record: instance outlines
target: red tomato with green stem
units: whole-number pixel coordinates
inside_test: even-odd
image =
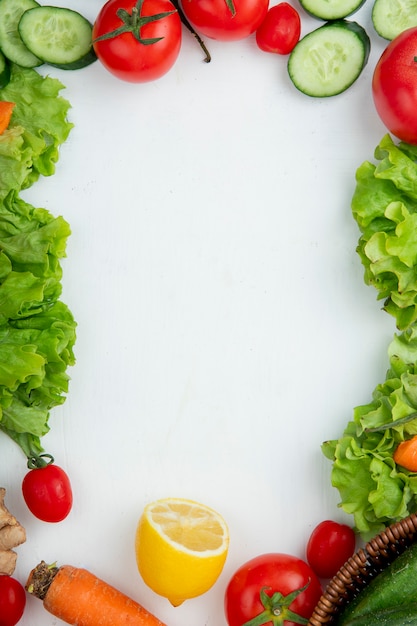
[[[282,2],[269,9],[265,18],[259,27],[256,32],[256,41],[259,48],[264,51],[284,55],[289,54],[293,49],[299,40],[301,31],[301,22],[299,14],[296,9],[286,2]]]
[[[267,15],[269,0],[181,0],[181,4],[184,14],[198,32],[205,36],[216,40],[229,41],[243,39],[255,32]]]
[[[48,522],[59,522],[66,518],[72,509],[73,501],[72,487],[68,476],[62,468],[54,464],[54,459],[49,455],[43,454],[38,456],[29,458],[28,465],[30,470],[25,476],[22,483],[22,491],[25,502],[32,514],[40,520]]]
[[[108,0],[99,13],[93,27],[93,46],[98,58],[107,70],[120,79],[135,83],[147,82],[160,78],[171,69],[178,57],[180,51],[182,38],[182,24],[177,10],[170,0]]]
[[[322,593],[321,585],[316,575],[306,562],[294,556],[280,553],[269,553],[258,556],[243,564],[232,577],[226,589],[225,596],[225,614],[229,626],[259,626],[263,624],[276,626],[280,625],[291,626],[301,623],[305,623],[310,617]]]
[[[330,520],[325,520],[316,526],[310,536],[306,549],[306,557],[308,562],[319,578],[332,578],[338,571],[343,564],[353,555],[356,545],[356,536],[354,531],[350,526]]]
[[[12,577],[7,575],[0,575],[0,626],[15,626],[20,620],[24,612],[26,601],[26,594],[25,590],[19,581]]]
[[[372,85],[373,97],[376,109],[382,121],[389,131],[399,139],[410,144],[417,144],[417,27],[413,27],[404,31],[390,42],[382,54],[376,65],[373,76]]]

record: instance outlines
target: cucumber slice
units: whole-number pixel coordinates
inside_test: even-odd
[[[343,20],[338,20],[327,23],[303,37],[296,45],[289,57],[287,69],[292,82],[298,90],[311,97],[330,97],[341,93],[353,84],[360,75],[368,60],[370,51],[370,40],[364,28],[355,22]]]
[[[42,60],[29,51],[22,41],[18,31],[18,25],[22,15],[29,9],[39,6],[36,0],[0,0],[0,49],[7,59],[22,67],[29,68],[37,67],[43,64]]]
[[[0,89],[4,88],[8,83],[9,83],[11,74],[10,65],[8,61],[2,52],[0,50]]]
[[[385,39],[392,40],[403,31],[412,27],[417,26],[417,0],[375,0],[372,11],[372,21],[376,32]]]
[[[316,18],[327,21],[346,18],[356,12],[364,4],[365,0],[300,0],[301,5],[307,13]]]
[[[22,40],[30,51],[48,64],[63,69],[78,69],[86,66],[97,59],[92,47],[92,24],[78,12],[70,9],[48,6],[39,6],[26,11],[22,16],[19,23],[19,33]]]

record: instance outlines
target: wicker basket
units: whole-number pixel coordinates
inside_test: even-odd
[[[330,580],[309,621],[309,626],[315,626],[328,625],[337,623],[337,617],[340,611],[348,601],[357,595],[367,584],[373,578],[378,574],[409,546],[417,539],[417,514],[412,514],[402,520],[391,525],[367,543],[364,547],[360,549],[346,562],[335,576]]]

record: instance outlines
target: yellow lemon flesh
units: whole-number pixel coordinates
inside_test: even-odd
[[[228,551],[229,537],[227,525],[223,519],[217,512],[206,506],[190,500],[175,498],[167,498],[150,503],[146,506],[139,521],[136,532],[135,547],[137,566],[144,581],[153,591],[169,600],[176,607],[186,600],[203,594],[213,586],[222,571]]]

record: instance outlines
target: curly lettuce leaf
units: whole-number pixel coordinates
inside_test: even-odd
[[[359,167],[356,173],[356,187],[352,200],[352,212],[361,232],[357,250],[364,267],[364,279],[366,284],[373,285],[377,290],[379,299],[384,299],[384,309],[396,319],[396,326],[403,331],[417,320],[417,152],[413,147],[403,143],[394,144],[390,136],[386,134],[375,151],[375,158],[380,162],[376,165],[366,162]]]
[[[0,136],[0,199],[4,198],[11,189],[19,191],[32,185],[41,175],[48,176],[53,174],[59,157],[59,147],[67,138],[73,126],[66,118],[71,104],[59,94],[64,86],[60,81],[54,78],[40,76],[38,72],[12,64],[10,81],[7,86],[0,90],[0,100],[14,102],[15,104],[9,129]]]
[[[68,307],[60,301],[62,272],[61,259],[66,255],[66,243],[70,233],[69,224],[61,217],[54,217],[47,209],[36,208],[21,199],[19,193],[38,179],[41,174],[47,176],[54,173],[60,145],[65,141],[72,126],[66,119],[69,103],[58,95],[63,85],[55,79],[41,77],[36,71],[13,66],[11,82],[0,93],[0,99],[16,102],[9,129],[0,136],[0,416],[0,429],[18,444],[28,457],[42,452],[41,437],[47,433],[50,409],[64,402],[69,380],[67,369],[76,362],[73,350],[76,338],[76,323]]]
[[[353,515],[356,529],[364,539],[368,539],[389,524],[417,510],[417,475],[397,466],[393,460],[393,453],[400,442],[417,434],[417,325],[413,325],[401,334],[395,335],[388,348],[389,365],[385,381],[375,388],[371,403],[354,408],[352,419],[339,439],[326,442],[322,445],[323,454],[333,462],[331,475],[332,485],[337,488],[341,497],[340,506],[348,513]]]

